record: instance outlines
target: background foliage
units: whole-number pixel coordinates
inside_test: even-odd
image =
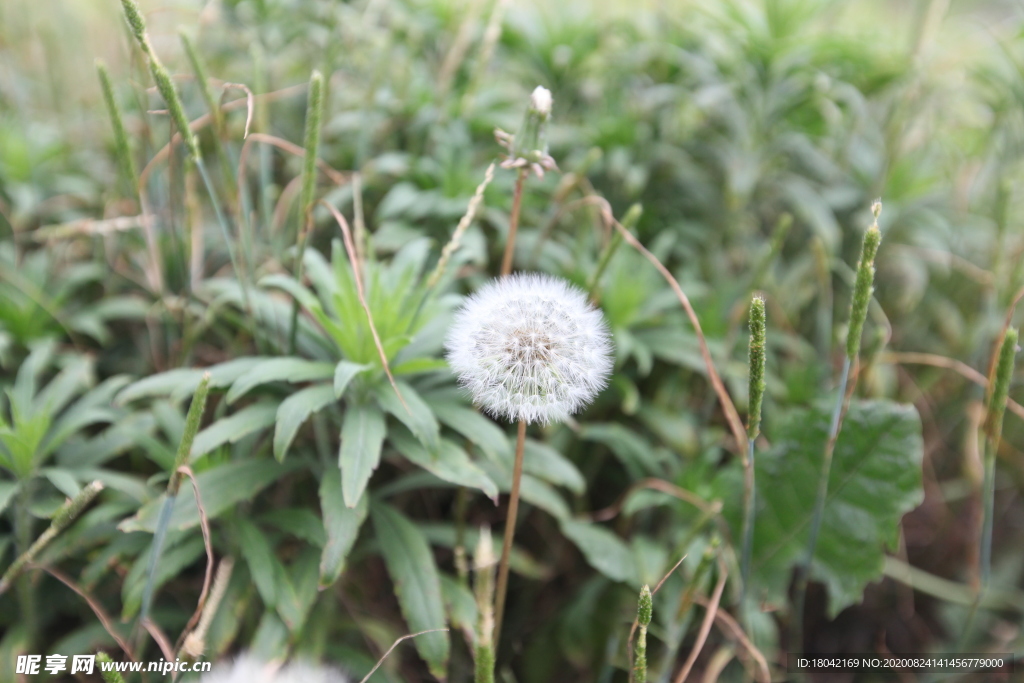
[[[447,369],[440,349],[459,300],[496,273],[508,228],[514,172],[498,168],[477,216],[436,286],[427,281],[488,165],[499,157],[494,128],[514,132],[534,85],[554,92],[549,149],[561,170],[527,182],[515,266],[554,273],[589,289],[610,233],[586,195],[604,196],[620,219],[635,202],[644,208],[634,232],[671,270],[693,302],[720,372],[741,411],[746,403],[746,310],[754,290],[768,300],[768,362],[752,589],[761,608],[740,614],[735,579],[722,599],[775,667],[788,651],[923,652],[956,648],[977,581],[982,389],[969,372],[986,373],[997,337],[1024,281],[1019,194],[1024,148],[1024,36],[1019,8],[1000,3],[787,1],[605,5],[440,0],[143,2],[155,49],[176,78],[190,119],[209,113],[176,30],[194,39],[215,96],[233,107],[198,133],[218,193],[227,208],[236,265],[183,145],[165,148],[174,130],[114,0],[0,3],[0,516],[0,568],[37,536],[63,500],[96,478],[107,486],[97,502],[38,559],[73,579],[128,634],[140,607],[153,530],[192,392],[208,369],[213,391],[191,457],[217,557],[235,557],[235,570],[206,642],[211,659],[249,648],[268,656],[306,656],[334,661],[360,677],[402,633],[451,625],[396,651],[373,681],[468,680],[473,668],[464,636],[477,611],[459,567],[460,548],[474,548],[479,525],[501,526],[512,467],[511,430],[476,412]],[[707,379],[696,336],[668,285],[640,254],[620,245],[594,289],[614,335],[617,362],[609,388],[576,421],[529,431],[511,593],[498,659],[506,681],[624,681],[627,676],[626,638],[639,591],[687,557],[655,597],[648,653],[653,679],[667,681],[693,645],[707,596],[724,566],[735,577],[742,489],[738,450]],[[842,344],[857,251],[876,196],[884,198],[883,237],[856,393],[837,451],[801,645],[787,642],[787,589],[803,548]],[[967,651],[1023,652],[1024,461],[1019,414],[1008,416],[998,461],[994,573],[998,591],[965,637]],[[49,574],[38,570],[0,599],[0,680],[17,653],[118,650],[86,602]],[[407,409],[397,400],[374,343],[336,222],[319,206],[299,274],[298,157],[279,141],[302,144],[308,76],[314,67],[328,76],[317,195],[349,217],[358,238],[370,310]],[[199,510],[187,483],[175,506],[159,567],[153,620],[169,634],[180,633],[196,604],[206,565]],[[106,59],[140,176],[121,166],[92,61]],[[714,631],[696,670],[724,661],[723,680],[740,680],[753,665],[727,632]],[[672,483],[705,507],[641,486],[651,478]],[[245,84],[256,96],[248,143],[244,92],[228,84]]]

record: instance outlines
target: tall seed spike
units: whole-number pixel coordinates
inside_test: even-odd
[[[147,34],[145,22],[135,0],[121,0],[123,10],[128,24],[141,48],[146,55],[154,81],[191,156],[196,159],[201,159],[197,138],[192,132],[177,90],[168,73],[153,50]]]
[[[131,188],[134,197],[138,197],[138,179],[135,165],[121,113],[115,98],[108,70],[103,60],[96,59],[96,65],[97,73],[114,133],[115,149],[119,169]]]
[[[637,617],[639,625],[645,627],[650,625],[652,619],[653,605],[653,598],[650,586],[645,584],[640,591],[638,602],[638,613]]]
[[[761,417],[761,408],[766,385],[765,381],[766,345],[766,324],[765,301],[761,296],[755,296],[752,300],[749,315],[750,338],[749,343],[749,397],[748,420],[748,437],[753,440],[758,436]]]
[[[322,75],[318,70],[314,70],[310,76],[304,142],[305,151],[299,209],[303,212],[303,222],[312,208],[314,199],[316,180],[316,165],[321,129],[324,80]]]
[[[167,488],[169,496],[176,496],[181,483],[181,475],[178,471],[180,467],[188,463],[192,445],[199,429],[205,408],[209,389],[210,373],[205,372],[195,392],[186,417],[185,429],[175,458],[173,471]]]
[[[847,352],[847,358],[852,362],[859,354],[863,327],[866,319],[867,311],[873,291],[873,283],[875,272],[874,262],[881,239],[881,235],[878,225],[878,218],[881,212],[881,202],[876,201],[872,206],[874,221],[872,225],[864,234],[860,259],[858,263],[853,298],[851,304],[849,325],[846,348]]]
[[[985,427],[986,436],[991,440],[998,439],[1001,433],[1003,420],[1009,387],[1013,373],[1018,341],[1018,330],[1010,327],[1004,336],[1000,351],[995,373],[993,387],[989,397]]]

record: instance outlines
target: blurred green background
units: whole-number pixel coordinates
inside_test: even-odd
[[[912,405],[921,419],[873,451],[867,418],[847,424],[851,453],[890,459],[864,495],[835,505],[804,621],[804,643],[787,643],[787,588],[802,526],[779,522],[777,547],[755,539],[758,609],[742,615],[735,580],[722,603],[740,619],[781,680],[787,652],[1024,652],[1024,435],[1018,414],[1008,413],[997,461],[993,595],[962,634],[976,585],[981,473],[978,433],[990,356],[1024,282],[1021,163],[1024,152],[1024,6],[1015,2],[782,0],[709,2],[549,2],[373,0],[142,1],[154,49],[174,76],[192,120],[208,112],[178,33],[194,40],[216,97],[235,103],[217,132],[204,127],[199,138],[229,218],[236,269],[206,193],[180,144],[142,173],[145,207],[119,163],[94,61],[107,62],[139,172],[165,147],[174,130],[115,0],[4,0],[0,5],[0,375],[4,428],[33,453],[31,470],[0,469],[0,567],[6,567],[63,499],[95,477],[107,483],[99,503],[42,555],[98,601],[126,635],[138,610],[154,510],[198,375],[175,369],[217,366],[203,452],[193,466],[206,488],[216,555],[239,560],[206,646],[211,659],[252,648],[266,655],[323,658],[362,676],[397,636],[414,630],[388,530],[400,529],[442,592],[448,640],[400,647],[372,681],[428,681],[439,665],[453,682],[469,680],[472,659],[459,627],[472,627],[476,609],[457,567],[460,533],[469,549],[481,523],[501,528],[505,510],[489,498],[508,487],[509,426],[476,416],[440,360],[443,334],[458,299],[498,272],[516,173],[500,167],[437,295],[415,314],[417,297],[489,164],[501,155],[493,129],[514,132],[535,85],[554,93],[549,149],[560,170],[526,182],[515,267],[551,272],[587,288],[611,233],[585,195],[603,195],[620,219],[634,203],[644,208],[633,233],[667,265],[693,302],[719,371],[742,414],[747,401],[746,314],[752,292],[767,297],[769,351],[763,449],[765,500],[803,515],[814,490],[781,491],[781,481],[797,481],[803,421],[835,389],[855,263],[873,199],[882,198],[882,245],[855,395]],[[734,562],[741,490],[736,447],[709,383],[694,332],[668,285],[640,255],[622,245],[597,284],[598,300],[614,333],[618,357],[609,389],[572,423],[531,430],[531,496],[525,494],[498,670],[503,681],[626,681],[626,640],[641,583],[655,584],[684,553],[687,558],[656,598],[650,649],[652,680],[668,681],[691,649],[716,572],[702,557],[721,541],[725,563]],[[330,511],[340,428],[361,397],[320,403],[299,421],[282,465],[280,404],[333,376],[336,362],[379,363],[362,336],[362,358],[326,332],[317,312],[364,334],[337,225],[318,207],[306,262],[307,288],[294,287],[299,158],[264,139],[242,147],[246,116],[244,85],[257,95],[251,130],[301,146],[309,75],[316,68],[328,78],[320,158],[335,171],[321,175],[318,194],[366,232],[373,307],[398,375],[427,411],[411,425],[376,392],[379,366],[352,385],[387,421],[387,442],[367,490],[372,512]],[[87,604],[48,573],[35,570],[17,591],[0,596],[0,680],[12,680],[15,654],[118,649]],[[184,628],[202,586],[205,556],[197,516],[172,527],[153,618],[171,635]],[[693,674],[730,681],[753,676],[751,657],[727,631],[714,629]],[[251,357],[295,357],[319,365],[269,378],[244,397],[223,394],[250,367],[224,365]],[[671,496],[637,487],[653,477],[725,506],[712,520]],[[416,440],[439,438],[459,454],[441,468]],[[293,296],[302,301],[298,343],[286,343]],[[347,543],[343,561],[325,572],[326,547]]]

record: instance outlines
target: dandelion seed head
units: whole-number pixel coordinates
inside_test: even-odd
[[[200,683],[349,683],[349,679],[336,669],[300,662],[293,662],[282,666],[278,664],[266,662],[256,656],[246,653],[229,664],[219,665],[200,679]]]
[[[601,313],[590,304],[585,294],[562,280],[547,275],[519,274],[492,281],[468,299],[457,314],[446,342],[448,362],[464,387],[470,390],[474,401],[495,417],[518,421],[550,423],[564,420],[591,402],[606,383],[612,364],[610,337]]]

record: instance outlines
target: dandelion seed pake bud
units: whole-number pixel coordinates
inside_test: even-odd
[[[446,341],[447,360],[463,386],[470,390],[475,402],[492,415],[515,421],[550,423],[564,420],[591,402],[605,385],[612,366],[612,347],[609,334],[601,312],[592,306],[583,292],[560,279],[539,274],[518,274],[492,281],[468,299],[458,313]]]
[[[553,103],[552,93],[542,86],[538,86],[532,93],[521,124],[513,139],[511,151],[511,160],[525,160],[530,163],[539,163],[545,160],[548,154],[547,133],[547,123],[551,115]]]
[[[537,86],[531,95],[530,102],[530,106],[531,110],[545,119],[549,117],[551,113],[553,101],[552,95],[550,91],[542,86]]]

